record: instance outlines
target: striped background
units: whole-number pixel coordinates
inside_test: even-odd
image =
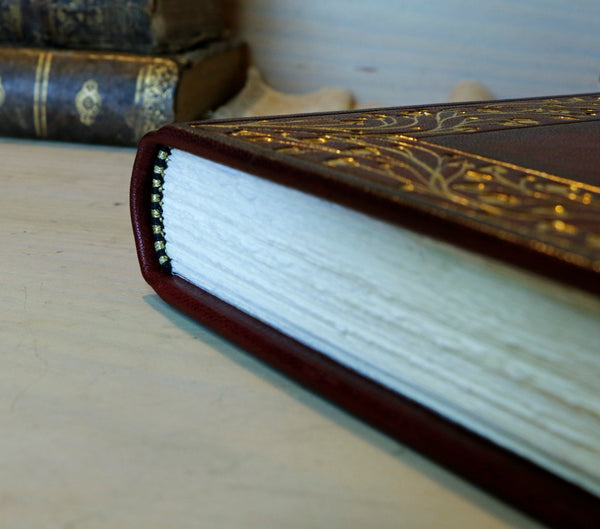
[[[254,59],[272,85],[283,91],[303,92],[329,85],[336,85],[351,89],[360,103],[389,105],[439,102],[447,100],[453,85],[461,80],[474,79],[484,83],[497,98],[504,98],[600,91],[600,33],[597,28],[600,12],[600,3],[593,0],[409,0],[302,0],[235,0],[233,6],[234,28],[250,42]]]

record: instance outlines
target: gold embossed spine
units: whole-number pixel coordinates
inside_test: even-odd
[[[171,56],[158,56],[112,52],[6,47],[0,46],[0,95],[5,94],[0,109],[0,135],[43,138],[70,141],[125,145],[135,145],[144,133],[175,120],[181,107],[193,118],[199,117],[232,96],[243,85],[245,68],[245,46],[229,41],[220,41],[200,50]],[[187,94],[186,106],[176,105],[183,94]]]
[[[173,98],[178,77],[177,65],[172,62],[132,55],[92,52],[27,49],[0,47],[0,76],[4,97],[0,110],[0,134],[7,136],[18,136],[89,142],[133,145],[144,132],[173,119]]]
[[[36,72],[34,91],[33,111],[35,132],[38,137],[46,137],[48,134],[47,111],[48,90],[50,71],[52,59],[52,53],[48,52],[42,52],[39,57]]]
[[[171,59],[156,59],[140,68],[136,81],[136,87],[134,99],[134,112],[131,125],[137,138],[141,138],[146,133],[174,119],[174,97],[179,74],[177,66]]]

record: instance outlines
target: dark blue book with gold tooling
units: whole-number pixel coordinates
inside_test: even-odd
[[[0,47],[0,135],[107,144],[135,145],[144,133],[176,120],[200,119],[209,111],[222,104],[235,95],[244,84],[247,58],[245,45],[227,40],[223,40],[179,54],[139,54],[120,52],[40,48]]]

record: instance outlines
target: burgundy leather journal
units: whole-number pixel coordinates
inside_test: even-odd
[[[369,110],[169,125],[148,135],[140,142],[131,184],[131,206],[134,234],[143,276],[161,298],[279,370],[376,427],[543,522],[556,527],[597,527],[600,520],[600,499],[591,491],[504,447],[437,412],[341,364],[190,283],[165,266],[163,233],[157,234],[157,184],[166,154],[174,148],[340,204],[413,231],[530,272],[595,297],[600,294],[600,95],[586,94],[574,96]]]

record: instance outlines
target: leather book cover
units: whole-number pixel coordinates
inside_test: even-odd
[[[246,45],[227,41],[219,41],[209,46],[181,54],[169,55],[146,55],[108,52],[9,47],[0,47],[0,135],[107,144],[135,145],[144,133],[176,120],[200,119],[205,113],[226,101],[240,90],[245,82],[246,60]]]
[[[600,296],[600,94],[372,110],[176,124],[149,134],[140,143],[131,181],[131,212],[137,250],[143,276],[156,291],[167,302],[289,376],[385,432],[554,528],[595,527],[600,517],[600,498],[432,411],[348,369],[170,273],[159,261],[152,225],[151,198],[157,154],[165,147],[180,149],[350,207],[410,229],[593,293]]]
[[[7,0],[0,3],[0,42],[37,47],[59,47],[79,49],[124,51],[146,53],[159,53],[183,51],[203,42],[220,37],[224,34],[224,12],[222,2],[215,0],[196,2],[184,0],[72,0],[67,2],[58,0]]]

